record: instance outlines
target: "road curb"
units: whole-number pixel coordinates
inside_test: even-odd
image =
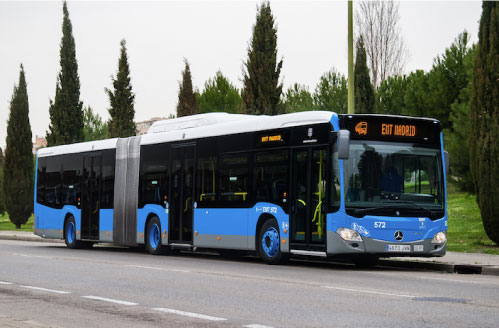
[[[449,263],[437,262],[406,261],[380,260],[379,263],[380,266],[401,268],[416,269],[436,271],[441,271],[450,273],[465,274],[473,274],[490,275],[499,276],[499,266],[489,265],[469,265]]]
[[[29,236],[9,235],[0,235],[0,240],[13,240],[22,241],[39,242],[58,243],[62,243],[65,241],[58,239],[48,239],[39,237],[34,235],[33,236]]]

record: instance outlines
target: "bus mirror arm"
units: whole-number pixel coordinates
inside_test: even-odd
[[[450,174],[449,173],[450,161],[450,156],[448,152],[446,151],[444,151],[445,168],[446,175]]]
[[[338,153],[338,158],[342,160],[347,160],[349,157],[350,132],[351,131],[345,130],[339,130],[337,133]]]

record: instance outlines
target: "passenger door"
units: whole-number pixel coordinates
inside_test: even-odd
[[[99,240],[99,222],[100,200],[101,172],[101,155],[87,156],[83,157],[82,199],[81,212],[81,239],[92,240]]]
[[[291,183],[292,187],[291,225],[291,249],[321,251],[325,251],[326,231],[327,195],[326,185],[327,167],[327,151],[326,147],[314,147],[295,149],[292,156],[292,179]]]
[[[194,181],[195,163],[195,145],[189,144],[172,147],[171,184],[169,208],[170,241],[188,244],[192,243],[193,233],[192,229],[193,225]]]

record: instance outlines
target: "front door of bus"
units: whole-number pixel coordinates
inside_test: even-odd
[[[101,155],[96,156],[85,156],[83,162],[83,169],[81,209],[81,239],[94,240],[99,240],[99,221],[100,199],[101,169]]]
[[[327,151],[326,148],[304,148],[295,150],[292,157],[293,168],[292,181],[292,201],[291,224],[291,248],[304,250],[325,251],[326,231],[326,203],[327,199],[326,194]]]
[[[193,212],[194,176],[194,162],[195,146],[191,144],[172,148],[172,165],[171,188],[169,206],[169,215],[170,233],[169,237],[171,242],[192,243]]]

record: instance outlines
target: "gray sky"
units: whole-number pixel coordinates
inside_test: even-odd
[[[109,101],[103,88],[111,88],[111,78],[117,71],[121,39],[125,38],[127,43],[133,90],[136,94],[135,109],[135,120],[140,121],[159,116],[167,116],[176,111],[178,83],[181,78],[184,57],[190,61],[194,87],[202,90],[205,82],[219,70],[235,85],[241,89],[242,66],[247,56],[247,48],[255,18],[258,1],[166,1],[158,2],[112,1],[108,2],[86,1],[68,1],[68,7],[73,27],[81,87],[81,100],[107,121]],[[28,87],[32,135],[44,136],[49,124],[49,99],[54,99],[57,75],[60,69],[59,50],[62,33],[62,1],[0,1],[0,146],[5,147],[6,127],[13,87],[18,82],[20,62],[24,65]],[[343,74],[347,74],[347,1],[271,1],[271,6],[278,29],[278,52],[284,58],[282,74],[285,89],[295,82],[308,85],[312,92],[323,73],[334,67]],[[464,29],[471,33],[473,43],[477,41],[478,24],[481,12],[481,2],[449,1],[401,1],[400,6],[400,27],[410,54],[406,67],[406,73],[418,69],[429,70],[435,57],[443,52]]]

